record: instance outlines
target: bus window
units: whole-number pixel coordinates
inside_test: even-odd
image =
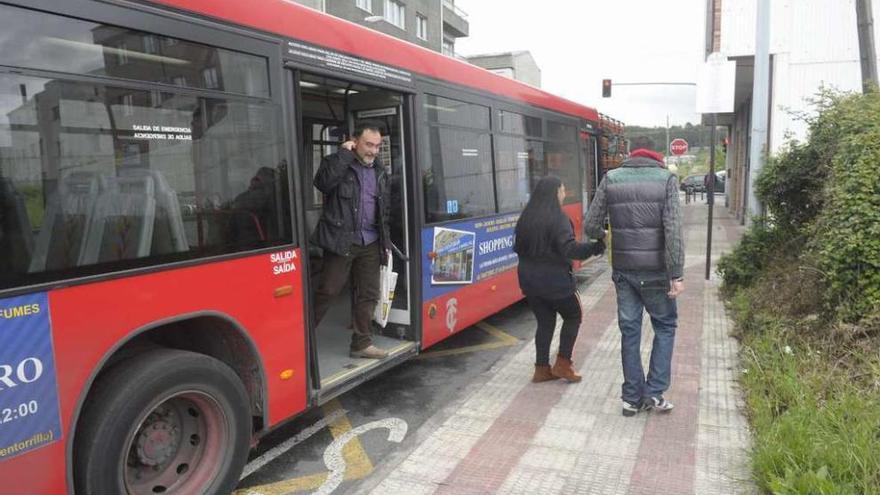
[[[539,138],[543,136],[542,127],[542,122],[540,118],[528,116],[513,112],[503,110],[498,112],[499,118],[500,132],[511,134],[522,135]]]
[[[543,136],[542,119],[499,109],[498,114],[498,131],[494,136],[495,158],[495,179],[498,197],[499,212],[520,211],[528,201],[530,193],[537,181],[546,174],[543,149],[543,142],[526,138]]]
[[[280,160],[275,105],[144,90],[94,83],[0,73],[0,201],[3,205],[0,217],[0,289],[16,286],[276,245],[291,242],[285,163]]]
[[[578,167],[578,161],[576,127],[550,121],[547,121],[547,135],[548,139],[545,144],[545,154],[548,174],[558,176],[566,186],[565,204],[581,202],[581,172]]]
[[[425,193],[426,222],[431,223],[447,220],[472,217],[494,213],[496,208],[493,180],[491,142],[489,131],[489,108],[430,95],[426,95],[425,112],[429,123],[428,130],[429,161],[423,165],[422,180]]]
[[[0,32],[5,34],[0,40],[0,65],[32,68],[94,76],[103,76],[243,94],[258,97],[269,97],[268,66],[264,58],[177,39],[123,28],[22,9],[0,4]]]
[[[503,212],[523,209],[528,200],[530,189],[528,170],[529,153],[527,150],[525,137],[495,135],[494,139],[495,147],[495,177],[499,200],[499,210]]]

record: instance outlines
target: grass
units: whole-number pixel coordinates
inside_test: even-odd
[[[758,485],[768,493],[788,495],[880,494],[880,355],[877,350],[879,342],[842,343],[839,339],[817,337],[830,332],[818,332],[808,323],[787,320],[783,317],[766,311],[755,311],[748,290],[742,290],[732,300],[732,310],[742,337],[742,385],[754,434],[752,469]]]

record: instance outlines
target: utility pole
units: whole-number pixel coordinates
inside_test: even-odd
[[[708,206],[706,262],[705,269],[705,280],[709,280],[711,272],[711,254],[715,189],[715,154],[716,140],[717,118],[717,113],[712,113],[712,124],[710,136],[710,161],[709,178],[705,187],[707,196]]]
[[[751,224],[752,218],[763,216],[763,206],[759,202],[755,193],[755,185],[764,163],[767,152],[767,143],[769,88],[769,52],[770,30],[770,0],[758,0],[756,12],[756,34],[753,88],[751,119],[751,134],[747,205],[748,206],[747,223]]]
[[[670,127],[669,116],[667,113],[666,118],[666,150],[665,154],[667,157],[670,153],[669,147],[670,145]]]
[[[861,72],[863,89],[863,93],[867,93],[874,86],[878,85],[878,78],[873,28],[872,7],[872,0],[856,0],[858,36],[861,66]]]

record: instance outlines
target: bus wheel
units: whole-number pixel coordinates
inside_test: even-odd
[[[74,462],[76,494],[176,495],[228,494],[235,488],[249,451],[251,429],[248,395],[238,376],[225,364],[209,356],[179,350],[160,350],[146,353],[125,361],[111,369],[97,382],[86,403],[75,438]]]

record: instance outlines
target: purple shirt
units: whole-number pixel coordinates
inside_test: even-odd
[[[360,185],[360,198],[357,213],[357,222],[355,228],[355,237],[352,241],[363,245],[368,245],[378,240],[379,236],[377,231],[376,212],[377,197],[378,193],[377,188],[377,180],[375,170],[376,163],[374,162],[373,167],[367,167],[356,161],[354,168],[357,174]]]

